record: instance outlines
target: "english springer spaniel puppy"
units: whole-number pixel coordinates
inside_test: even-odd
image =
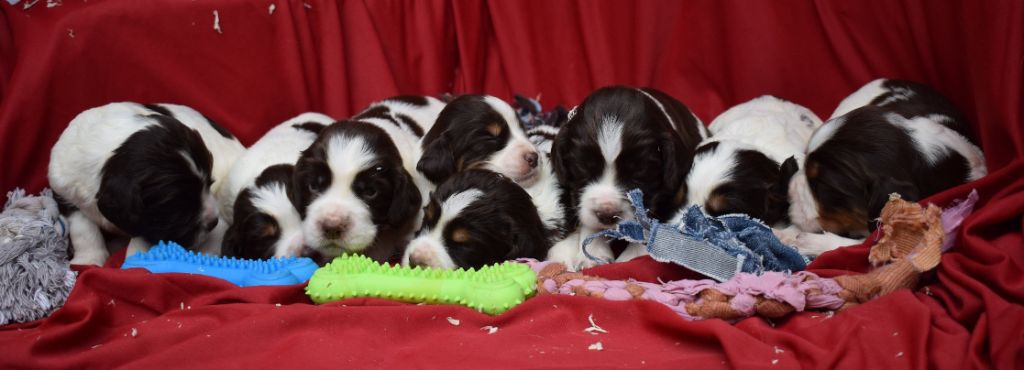
[[[233,162],[245,149],[233,135],[195,110],[184,106],[169,104],[142,104],[121,102],[88,109],[72,120],[52,149],[48,172],[49,184],[61,200],[68,221],[74,256],[71,263],[102,265],[108,256],[103,231],[130,236],[128,255],[144,250],[160,240],[172,241],[194,249],[205,246],[210,232],[219,225],[217,204],[212,194],[221,184]]]
[[[325,128],[311,146],[301,154],[293,174],[294,196],[293,201],[303,220],[302,227],[306,245],[325,258],[332,258],[343,252],[358,252],[380,261],[387,261],[412,238],[422,219],[422,208],[432,185],[416,169],[416,162],[420,155],[419,138],[416,133],[428,130],[436,117],[431,114],[440,110],[436,99],[392,98],[377,103],[351,120],[336,122]],[[387,113],[375,113],[379,107],[387,107]]]
[[[310,112],[301,114],[276,126],[251,146],[234,165],[220,194],[222,218],[229,223],[222,249],[222,254],[250,259],[301,255],[304,247],[301,217],[291,201],[294,166],[302,151],[309,147],[323,128],[335,121],[324,114]]]
[[[731,108],[717,117],[709,126],[711,136],[698,147],[687,179],[688,205],[701,205],[705,212],[714,216],[735,213],[743,213],[759,219],[769,225],[786,222],[788,218],[788,188],[789,182],[803,158],[803,152],[812,134],[823,123],[816,115],[805,107],[770,96],[762,96]],[[680,211],[674,222],[683,216]]]
[[[458,172],[473,168],[487,169],[501,174],[524,186],[534,184],[542,170],[538,169],[539,157],[537,150],[527,137],[515,112],[509,104],[493,96],[475,95],[462,95],[447,104],[439,115],[436,122],[422,140],[423,154],[416,168],[436,185]]]
[[[645,204],[655,218],[667,220],[685,203],[687,194],[685,178],[692,161],[695,147],[707,134],[703,125],[687,107],[677,100],[657,90],[616,86],[598,89],[570,112],[568,120],[561,128],[552,147],[551,160],[559,181],[564,189],[562,197],[572,233],[549,250],[549,259],[564,263],[571,268],[588,267],[597,264],[584,256],[581,249],[582,240],[593,233],[612,227],[619,222],[634,217],[625,193],[637,187],[643,191]],[[607,239],[599,238],[588,247],[588,253],[609,262],[615,257]],[[630,245],[618,258],[622,262],[647,253],[642,245]]]
[[[562,235],[562,211],[558,204],[560,194],[553,173],[542,174],[532,192],[527,191],[505,176],[488,170],[472,169],[455,174],[443,183],[432,193],[425,211],[424,221],[418,237],[410,243],[402,258],[402,265],[422,266],[438,268],[479,268],[486,265],[523,257],[544,259],[553,242]]]
[[[845,245],[857,244],[875,228],[874,221],[892,193],[900,194],[903,199],[917,201],[946,189],[983,177],[987,170],[982,152],[973,139],[966,119],[945,97],[927,86],[909,81],[879,79],[869,83],[843,101],[831,119],[815,132],[809,142],[804,166],[794,177],[790,185],[790,218],[797,227],[806,232],[826,231],[826,234],[802,234],[793,242],[804,254],[817,254]]]

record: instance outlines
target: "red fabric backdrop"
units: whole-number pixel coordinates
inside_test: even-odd
[[[490,317],[459,307],[406,305],[377,300],[354,300],[323,306],[311,305],[299,286],[240,288],[209,278],[95,268],[84,269],[67,305],[45,320],[0,328],[0,367],[271,367],[429,367],[744,368],[1019,368],[1024,366],[1024,253],[1021,216],[1024,205],[1024,61],[1024,3],[1017,1],[688,1],[684,2],[528,1],[282,1],[220,0],[203,2],[66,0],[59,7],[0,5],[0,190],[21,186],[35,192],[43,187],[49,149],[68,121],[83,109],[113,101],[173,102],[191,105],[231,128],[247,145],[280,120],[310,109],[343,118],[373,100],[398,93],[484,92],[507,98],[514,92],[541,96],[543,105],[574,104],[596,87],[614,83],[654,86],[682,99],[706,122],[729,106],[766,93],[799,102],[825,117],[846,94],[877,76],[914,79],[935,86],[959,105],[976,126],[992,175],[931,198],[941,205],[978,187],[983,199],[960,233],[960,242],[924,282],[928,290],[901,291],[829,318],[821,313],[802,313],[774,323],[755,318],[733,325],[717,320],[689,323],[651,302],[611,302],[579,297],[537,297],[501,316]],[[674,279],[686,273],[646,259],[594,269],[590,273],[616,278]],[[867,270],[865,245],[826,254],[810,267],[825,275]],[[593,336],[584,332],[589,314],[610,333]],[[500,328],[494,335],[478,329],[486,324]],[[214,32],[214,10],[219,14],[221,33]],[[602,342],[604,351],[586,350],[594,342]]]

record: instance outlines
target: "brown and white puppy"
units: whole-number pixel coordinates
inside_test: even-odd
[[[70,235],[74,250],[73,264],[103,264],[109,254],[103,232],[131,236],[127,253],[131,255],[163,240],[176,242],[191,249],[206,251],[207,241],[219,225],[218,207],[213,195],[222,183],[234,160],[244,152],[244,147],[232,134],[190,107],[171,104],[143,104],[124,102],[109,104],[84,111],[72,120],[51,151],[48,176],[51,187],[62,202],[62,211],[68,218]]]
[[[250,147],[243,156],[236,161],[218,197],[221,201],[221,216],[229,224],[222,248],[222,254],[250,259],[301,255],[304,244],[301,216],[292,203],[292,179],[295,165],[302,151],[309,147],[323,128],[335,121],[324,114],[310,112],[301,114],[274,127]]]
[[[822,122],[813,112],[799,105],[770,96],[762,96],[730,108],[717,117],[708,127],[712,136],[704,141],[697,149],[693,164],[687,177],[688,205],[699,205],[709,214],[715,216],[734,213],[747,214],[770,225],[788,223],[788,186],[791,178],[803,158],[803,152],[814,130],[821,126]],[[683,216],[681,212],[674,220],[674,224]]]
[[[415,133],[428,130],[433,121],[432,112],[438,111],[436,99],[431,98],[418,101],[402,98],[377,103],[351,120],[337,122],[325,128],[311,146],[304,151],[297,162],[293,178],[294,194],[293,202],[303,219],[303,233],[306,245],[327,258],[332,258],[343,252],[359,252],[381,261],[386,261],[402,250],[418,228],[421,221],[423,203],[431,187],[428,181],[414,169],[420,155],[419,138]],[[380,105],[389,106],[388,112],[402,111],[397,114],[367,114]]]
[[[825,235],[805,234],[794,243],[806,254],[817,254],[839,246],[857,243],[875,228],[874,221],[892,193],[900,194],[903,199],[917,201],[946,189],[983,177],[987,171],[982,151],[973,140],[968,124],[961,113],[941,94],[924,85],[908,81],[880,79],[869,83],[843,101],[832,118],[816,131],[809,142],[804,166],[794,177],[790,185],[790,217],[794,225],[806,232],[827,231]]]
[[[695,147],[707,134],[703,124],[680,102],[657,90],[615,86],[596,90],[569,114],[569,119],[560,130],[552,147],[551,160],[559,181],[563,188],[563,204],[566,209],[570,235],[550,249],[549,258],[575,268],[592,266],[596,263],[582,255],[581,241],[591,234],[614,226],[620,221],[633,218],[632,210],[625,193],[636,187],[643,191],[645,204],[655,218],[667,220],[685,203],[687,194],[685,178],[692,161]],[[608,240],[599,237],[588,248],[588,252],[606,262],[615,259]],[[618,258],[623,261],[647,254],[641,245],[630,245]]]
[[[561,236],[561,209],[557,207],[558,191],[529,193],[510,179],[500,174],[486,170],[473,169],[457,173],[446,180],[432,193],[425,212],[423,225],[416,238],[410,243],[403,256],[402,263],[407,266],[422,266],[440,268],[479,268],[486,265],[523,257],[544,259],[552,243]],[[554,174],[550,174],[540,181],[552,181]],[[548,189],[558,189],[555,185]]]
[[[528,186],[535,182],[539,173],[538,151],[528,139],[515,112],[509,104],[493,96],[477,95],[462,95],[447,104],[440,113],[434,125],[422,139],[423,154],[416,168],[435,184],[439,184],[449,177],[463,170],[474,168],[487,169],[501,174],[524,186]]]

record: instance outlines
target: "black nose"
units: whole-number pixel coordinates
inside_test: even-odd
[[[536,168],[538,164],[538,154],[535,152],[531,152],[524,155],[524,159],[531,168]]]
[[[220,218],[214,218],[212,221],[205,225],[205,229],[207,232],[211,231],[218,225],[219,219]]]
[[[620,210],[600,210],[594,212],[595,216],[602,224],[607,225],[611,225],[616,224],[619,219],[622,213]]]
[[[325,223],[321,224],[321,228],[324,238],[329,239],[339,239],[346,229],[346,225],[342,223],[334,224],[329,224]]]

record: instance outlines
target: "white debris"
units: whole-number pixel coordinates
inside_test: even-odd
[[[499,329],[498,327],[492,326],[485,326],[480,328],[481,330],[485,330],[489,333],[487,334],[492,334],[496,333]]]
[[[182,322],[178,322],[177,324],[177,328],[180,329],[182,326]]]
[[[588,348],[588,350],[602,351],[603,350],[603,346],[601,342],[597,342],[593,344],[591,344]]]
[[[779,361],[778,359],[772,359],[771,363],[772,365],[776,365]]]
[[[53,8],[62,5],[62,1],[60,0],[47,0],[47,8]]]
[[[189,306],[185,307],[189,310],[191,310],[191,305],[187,305]]]
[[[114,299],[111,299],[107,304],[107,305],[114,306],[116,307],[116,303]]]
[[[138,336],[138,331],[135,327],[131,328],[131,335],[133,338]]]
[[[899,335],[899,334],[898,332],[894,332],[893,331],[892,336],[894,336],[894,337]]]
[[[895,357],[898,358],[903,356],[904,354],[904,352],[898,352]]]
[[[593,335],[597,335],[599,333],[607,333],[609,332],[600,327],[594,322],[593,316],[591,313],[588,317],[588,321],[590,322],[591,326],[582,331],[587,332]]]
[[[95,349],[100,347],[101,346],[103,345],[101,344],[97,344],[93,346],[92,345],[91,349]]]
[[[272,15],[274,12],[276,8],[276,5],[274,4],[270,4],[268,10],[268,14]]]
[[[279,308],[283,306],[279,303],[276,303],[275,306],[277,308]]]
[[[306,9],[311,9],[314,7],[311,4],[304,2],[303,5]]]
[[[447,317],[447,320],[451,325],[458,326],[460,325],[461,321],[452,317]]]
[[[774,346],[774,353],[776,354],[780,354],[785,352],[784,350],[777,346]]]
[[[30,8],[36,4],[40,0],[32,0],[25,2],[23,6],[23,10],[26,10]]]
[[[825,317],[825,319],[830,319],[834,316],[835,312],[836,311],[827,311]]]
[[[213,11],[214,21],[213,28],[218,34],[222,34],[222,31],[220,25],[219,14],[220,13],[216,10]]]
[[[180,310],[184,310],[185,308],[185,306],[183,302],[181,302],[180,305]]]

